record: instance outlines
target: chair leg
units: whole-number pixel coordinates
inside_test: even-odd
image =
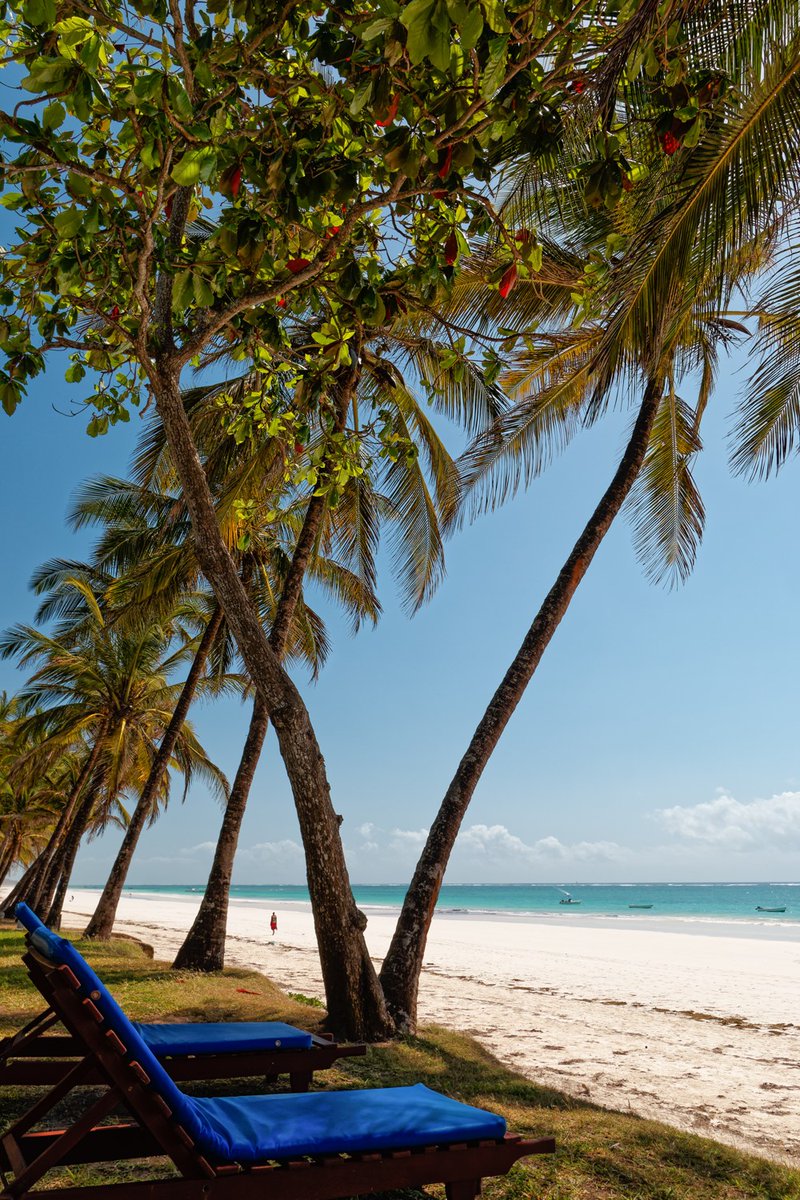
[[[465,1180],[453,1181],[445,1183],[446,1200],[473,1200],[480,1195],[481,1189],[481,1179],[474,1180]]]
[[[292,1092],[308,1092],[313,1076],[313,1072],[296,1071],[290,1073],[290,1088]]]

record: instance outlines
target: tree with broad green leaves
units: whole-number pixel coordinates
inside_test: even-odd
[[[589,154],[574,167],[589,198],[612,205],[631,180],[631,166],[609,124],[622,100],[641,110],[665,154],[702,137],[714,109],[714,86],[678,109],[664,79],[671,69],[670,48],[709,0],[666,0],[662,5],[577,0],[414,0],[322,9],[315,0],[266,11],[252,0],[107,2],[87,19],[80,4],[53,0],[10,0],[0,27],[8,58],[24,69],[19,104],[0,112],[0,131],[10,150],[3,163],[4,201],[23,221],[0,269],[0,308],[6,357],[0,380],[0,400],[11,413],[55,353],[71,355],[67,378],[93,413],[89,431],[100,435],[146,397],[158,410],[190,515],[199,562],[223,610],[276,731],[298,812],[331,1025],[350,1036],[383,1036],[394,1024],[363,939],[364,918],[354,905],[322,756],[304,703],[267,638],[219,530],[213,499],[181,397],[186,368],[227,357],[251,362],[263,385],[220,415],[246,438],[250,427],[296,437],[283,467],[287,484],[335,500],[358,465],[358,439],[343,438],[341,416],[359,382],[366,337],[409,313],[439,305],[459,276],[474,240],[491,235],[498,247],[486,279],[502,300],[542,270],[542,246],[533,227],[520,238],[498,208],[497,168],[524,158],[546,165],[574,126]],[[304,446],[312,410],[325,434],[323,473],[310,468]],[[305,346],[289,339],[288,318],[313,311],[319,319]],[[187,236],[191,221],[203,211],[212,216],[216,231],[203,240]],[[379,429],[386,418],[379,408],[369,423]],[[397,456],[407,447],[386,438]]]

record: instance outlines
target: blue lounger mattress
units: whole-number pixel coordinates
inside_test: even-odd
[[[225,1148],[224,1157],[244,1164],[268,1159],[348,1152],[364,1152],[503,1137],[506,1123],[500,1116],[453,1100],[420,1083],[412,1086],[344,1091],[193,1099],[198,1115]]]
[[[151,1050],[160,1058],[172,1055],[194,1055],[287,1049],[309,1049],[313,1040],[309,1033],[282,1022],[256,1022],[148,1024],[133,1022],[134,1026]],[[49,930],[26,904],[19,904],[15,916],[30,934]]]
[[[148,1024],[133,1022],[134,1026],[152,1051],[159,1057],[171,1055],[190,1055],[288,1049],[309,1049],[312,1045],[311,1034],[281,1022],[251,1022],[168,1024]]]

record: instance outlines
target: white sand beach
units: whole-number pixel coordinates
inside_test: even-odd
[[[716,925],[703,932],[651,922],[604,923],[566,913],[561,919],[523,920],[440,916],[433,923],[420,992],[420,1019],[470,1032],[507,1064],[535,1080],[593,1102],[650,1117],[795,1165],[800,1164],[800,928]],[[323,997],[311,915],[305,904],[279,907],[277,937],[271,938],[268,925],[271,908],[262,902],[235,901],[229,915],[228,963],[262,971],[286,990]],[[138,893],[123,896],[116,928],[151,944],[158,958],[172,958],[196,911],[193,899]],[[370,911],[367,941],[377,960],[384,954],[395,922],[393,914]],[[65,909],[65,928],[78,928],[93,910],[98,893],[76,890]]]

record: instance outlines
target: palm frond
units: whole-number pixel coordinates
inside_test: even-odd
[[[629,497],[628,507],[632,511],[635,548],[649,578],[655,582],[667,581],[672,587],[686,579],[692,570],[704,525],[704,507],[691,472],[691,459],[702,448],[697,432],[697,413],[669,388],[665,391],[655,421],[643,467]]]

